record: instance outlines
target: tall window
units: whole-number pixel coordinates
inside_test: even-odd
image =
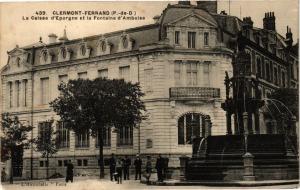
[[[98,76],[101,78],[108,78],[108,69],[100,69],[102,70],[98,70]]]
[[[278,82],[278,72],[276,67],[274,67],[274,82],[277,86]]]
[[[269,81],[270,81],[270,70],[269,65],[270,67],[269,62],[266,62],[265,67],[266,65],[266,80]]]
[[[57,144],[59,148],[68,148],[70,145],[70,133],[69,128],[68,130],[65,126],[65,123],[63,122],[58,122],[57,129]]]
[[[109,127],[105,127],[103,131],[103,146],[110,146],[111,144],[111,128]],[[99,133],[97,133],[96,138],[96,147],[99,147],[99,140],[100,136]]]
[[[282,80],[282,86],[285,87],[286,86],[285,73],[286,72],[282,71],[282,76],[281,74]]]
[[[208,32],[204,32],[204,45],[207,46],[209,45],[209,33]]]
[[[11,82],[8,83],[9,91],[9,107],[13,107],[13,83]]]
[[[196,32],[188,32],[188,48],[195,48],[196,36]]]
[[[88,130],[84,130],[80,133],[75,135],[75,147],[79,148],[88,147],[89,147],[89,135]]]
[[[78,78],[81,79],[86,79],[87,77],[87,72],[81,72],[79,73],[78,74]]]
[[[66,74],[62,75],[59,75],[59,83],[63,82],[66,83],[68,82],[68,75]]]
[[[256,60],[257,68],[256,66],[257,70],[257,73],[259,77],[262,77],[262,67],[260,58],[257,58]]]
[[[175,44],[180,44],[180,31],[175,31]]]
[[[151,68],[147,69],[144,70],[145,74],[145,90],[147,91],[151,91],[152,89],[153,72],[153,69]]]
[[[119,146],[126,145],[133,145],[133,129],[132,125],[131,127],[124,127],[126,126],[119,128],[118,133],[118,141],[117,141]]]
[[[129,81],[130,79],[130,66],[123,66],[125,67],[120,67],[119,70],[120,78],[126,80],[124,81]]]
[[[181,61],[176,61],[174,67],[174,72],[175,82],[176,86],[180,86],[181,84],[181,69],[182,65]]]
[[[188,114],[181,116],[178,121],[178,144],[192,144],[192,140],[195,136],[196,137],[204,136],[205,132],[204,125],[205,125],[204,120],[204,116],[200,115],[202,114],[194,113],[188,113]]]
[[[187,75],[187,84],[190,86],[196,86],[197,84],[197,64],[196,62],[192,63],[194,62],[190,63],[187,63],[187,69],[186,67]]]
[[[26,78],[23,82],[24,82],[24,107],[28,106],[27,105],[27,92],[28,91],[27,87],[28,89],[27,84],[28,82]]]
[[[40,122],[38,125],[38,130],[39,138],[42,140],[43,144],[49,144],[51,140],[50,132],[51,130],[51,122],[46,121],[44,122]]]
[[[17,80],[16,83],[16,92],[17,90],[16,97],[17,95],[16,99],[17,107],[21,106],[20,105],[20,81]]]
[[[41,78],[41,104],[48,104],[49,102],[49,78]]]
[[[212,62],[206,61],[205,61],[203,65],[203,86],[208,87],[210,85],[209,82],[210,81],[209,77],[210,73],[210,68],[209,70],[210,66],[210,63]]]

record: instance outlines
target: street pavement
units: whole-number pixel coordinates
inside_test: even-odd
[[[56,179],[52,179],[48,181],[43,180],[21,181],[15,181],[13,185],[6,182],[2,184],[1,189],[6,190],[70,190],[124,190],[128,189],[133,190],[161,190],[176,189],[180,190],[187,189],[247,189],[259,189],[263,188],[268,189],[294,189],[298,187],[298,185],[283,185],[273,186],[251,187],[222,187],[200,186],[149,186],[141,183],[137,180],[129,180],[125,181],[124,180],[122,184],[118,184],[107,179],[98,179],[95,177],[74,177],[74,183],[65,183],[63,178]]]

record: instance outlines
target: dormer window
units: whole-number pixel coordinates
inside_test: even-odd
[[[102,41],[101,44],[101,51],[104,52],[106,51],[106,45],[105,41]]]
[[[80,49],[81,55],[85,56],[86,52],[86,48],[83,44]]]
[[[125,37],[124,36],[122,40],[123,48],[127,48],[128,46],[128,39]]]
[[[65,59],[67,54],[66,50],[67,49],[63,48],[62,47],[61,52],[63,59]]]
[[[48,54],[47,56],[47,51],[43,51],[42,56],[45,63],[47,60]]]
[[[176,45],[180,44],[180,31],[175,31],[175,44],[178,44]]]
[[[204,32],[204,45],[207,46],[209,45],[209,33],[208,32]]]
[[[20,58],[18,56],[16,60],[17,67],[20,67]]]

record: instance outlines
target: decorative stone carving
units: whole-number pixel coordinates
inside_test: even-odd
[[[97,49],[96,51],[98,56],[103,55],[105,55],[110,54],[112,46],[112,45],[108,40],[108,39],[103,36],[101,36],[101,37],[97,43]]]
[[[41,51],[40,56],[40,64],[50,64],[52,60],[52,56],[49,51],[45,46]]]
[[[62,45],[59,50],[58,57],[58,62],[60,62],[69,61],[71,58],[72,50],[66,46],[64,45]]]
[[[87,45],[87,42],[86,41],[82,41],[82,42],[78,44],[77,55],[77,59],[89,58],[91,51],[91,47]]]
[[[131,51],[133,47],[134,40],[128,35],[130,34],[126,34],[124,31],[123,33],[120,37],[118,48],[118,52]]]

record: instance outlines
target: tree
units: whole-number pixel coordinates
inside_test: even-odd
[[[41,153],[43,158],[46,158],[46,179],[49,180],[49,158],[53,156],[58,151],[56,146],[57,144],[55,136],[54,138],[55,133],[52,126],[53,122],[53,120],[48,120],[50,121],[46,121],[40,124],[39,135],[35,140],[36,148],[37,151]]]
[[[141,91],[138,83],[134,84],[126,82],[122,79],[121,80],[115,79],[112,80],[103,78],[98,78],[94,80],[85,80],[81,79],[75,80],[70,80],[67,84],[61,83],[58,87],[61,95],[49,104],[61,118],[62,121],[66,123],[66,127],[75,131],[75,133],[80,133],[88,129],[92,136],[94,137],[98,135],[100,167],[100,178],[104,178],[103,144],[103,132],[106,127],[114,127],[117,129],[121,127],[132,127],[130,126],[138,127],[138,124],[145,118],[142,113],[146,110],[144,104],[140,98],[144,95]]]
[[[17,116],[12,116],[7,113],[3,113],[2,115],[2,119],[1,123],[2,127],[3,135],[1,139],[1,153],[7,154],[5,155],[1,155],[2,158],[7,159],[11,159],[10,183],[13,183],[13,154],[17,151],[15,150],[23,151],[23,148],[27,148],[31,142],[32,141],[28,139],[28,132],[32,131],[33,127],[28,125],[25,125],[21,122],[19,120]],[[19,154],[22,155],[23,153]]]

